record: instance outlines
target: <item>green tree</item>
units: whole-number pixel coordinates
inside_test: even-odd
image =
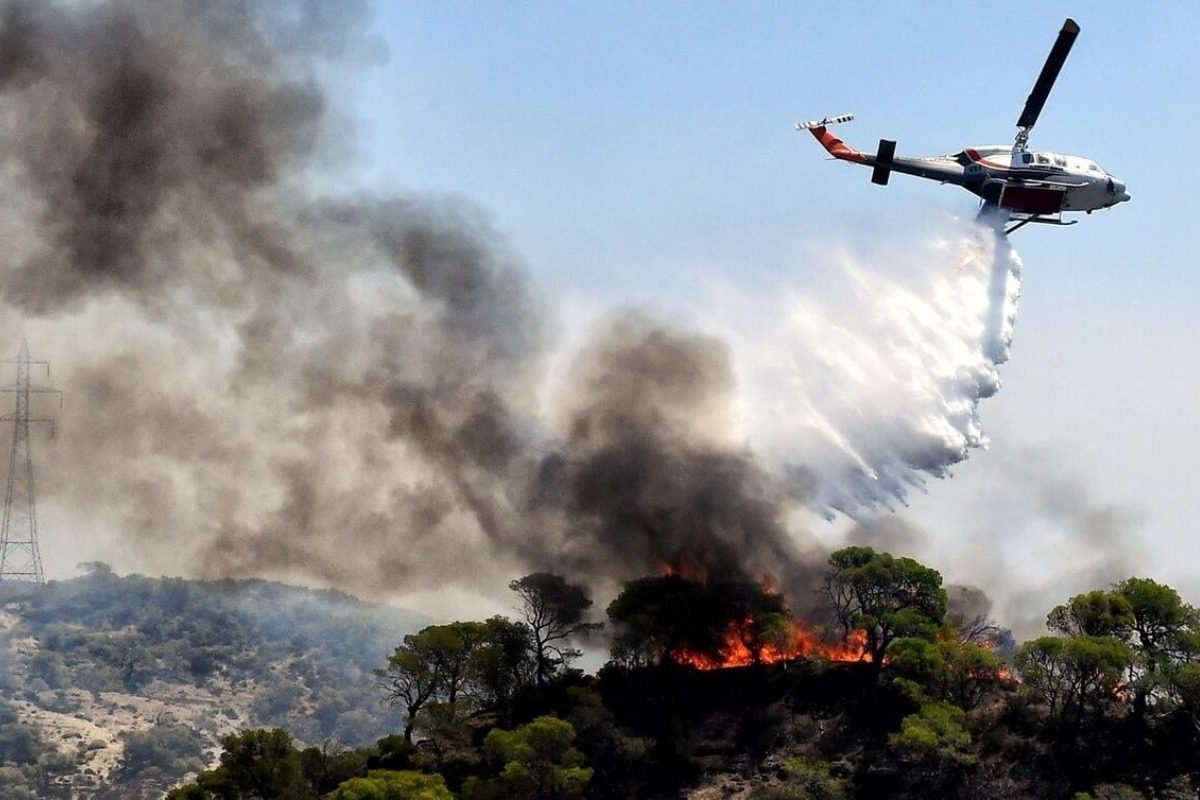
[[[533,683],[536,666],[531,644],[532,640],[528,626],[501,616],[495,616],[484,622],[483,645],[473,654],[470,670],[477,698],[483,706],[505,711],[517,692]]]
[[[800,788],[803,793],[798,797],[814,800],[845,800],[848,796],[846,781],[833,776],[830,762],[800,757],[793,757],[784,762],[782,770],[787,780],[786,786]]]
[[[349,749],[336,740],[326,740],[322,745],[305,748],[299,752],[300,771],[306,784],[314,789],[317,794],[323,796],[331,792],[347,780],[363,775],[371,758],[378,756],[378,750],[374,751],[363,749]]]
[[[302,781],[298,751],[293,747],[291,735],[284,730],[278,728],[270,730],[256,729],[225,737],[219,766],[198,776],[196,784],[203,794],[197,796],[219,798],[223,800],[301,800],[315,795]]]
[[[889,745],[900,750],[926,757],[962,762],[972,759],[969,752],[971,737],[967,727],[967,713],[962,709],[947,702],[933,701],[922,705],[919,711],[904,718],[901,724],[901,730],[889,737]]]
[[[918,698],[932,698],[952,703],[965,709],[971,709],[1009,678],[1005,662],[994,653],[972,642],[961,642],[955,639],[942,639],[936,642],[914,638],[901,638],[894,641],[887,651],[887,670],[893,681],[906,681],[917,688],[913,694]]]
[[[584,766],[584,755],[572,745],[577,733],[570,723],[552,716],[543,716],[510,732],[499,729],[492,730],[484,740],[484,751],[499,767],[499,776],[490,780],[470,779],[464,787],[464,796],[473,800],[492,797],[517,798],[524,800],[566,800],[583,797],[584,790],[592,775],[592,770]]]
[[[1133,623],[1133,610],[1127,599],[1119,594],[1102,590],[1094,590],[1073,597],[1065,604],[1055,607],[1047,617],[1047,627],[1066,635],[1109,636],[1121,638]]]
[[[1106,636],[1077,635],[1065,637],[1053,636],[1043,637],[1024,643],[1018,650],[1014,661],[1027,689],[1048,704],[1051,717],[1071,718],[1078,722],[1089,707],[1098,714],[1117,699],[1117,690],[1133,659],[1132,650],[1118,639]]]
[[[1131,619],[1124,630],[1124,641],[1133,648],[1135,655],[1129,688],[1134,713],[1141,717],[1163,688],[1169,691],[1172,685],[1171,673],[1200,654],[1200,618],[1196,609],[1183,603],[1176,590],[1149,579],[1132,577],[1117,584],[1113,591],[1129,605]]]
[[[533,640],[533,650],[535,661],[535,681],[539,686],[581,653],[570,644],[573,638],[587,635],[601,629],[602,623],[587,622],[584,618],[593,603],[585,587],[568,583],[562,576],[550,573],[533,573],[510,583],[509,587],[522,598],[522,614]]]
[[[1200,734],[1200,663],[1190,662],[1178,666],[1171,671],[1169,678],[1172,692],[1178,701],[1182,712],[1186,714],[1198,734]]]
[[[1161,693],[1171,691],[1171,672],[1200,652],[1197,610],[1183,603],[1176,590],[1149,579],[1132,577],[1115,585],[1111,591],[1095,590],[1078,595],[1051,611],[1046,622],[1049,628],[1071,636],[1108,637],[1120,641],[1131,650],[1124,687],[1136,715],[1142,716]]]
[[[444,660],[435,650],[444,640],[440,636],[430,633],[431,629],[439,626],[430,626],[417,633],[405,636],[402,644],[396,647],[388,659],[388,666],[375,672],[383,685],[390,703],[402,706],[405,717],[404,738],[411,744],[418,713],[435,696],[442,684],[442,676],[438,668]]]
[[[528,627],[495,616],[486,622],[459,622],[429,626],[414,634],[409,634],[389,657],[387,667],[376,671],[391,703],[403,706],[405,714],[404,737],[410,742],[419,720],[434,703],[441,706],[436,718],[445,722],[448,709],[457,719],[496,704],[506,704],[520,687],[528,683],[532,660]]]
[[[884,653],[895,639],[902,637],[933,639],[944,620],[947,608],[947,595],[943,588],[941,574],[907,557],[897,558],[887,553],[877,553],[871,547],[853,546],[835,551],[830,557],[824,590],[832,605],[836,619],[845,633],[860,629],[866,633],[865,652],[878,669],[882,667]]]
[[[972,750],[972,737],[968,727],[968,716],[963,709],[943,701],[930,701],[921,704],[919,711],[903,718],[899,732],[889,735],[888,746],[906,762],[904,781],[907,785],[901,796],[942,797],[951,794],[950,787],[958,782],[955,776],[978,761]]]
[[[36,784],[28,775],[19,768],[11,765],[0,766],[0,796],[8,800],[35,800],[38,796]]]
[[[401,771],[373,770],[364,777],[354,778],[341,784],[332,796],[332,800],[453,800],[453,795],[447,788],[441,775],[434,775],[413,771]]]
[[[458,703],[462,693],[471,691],[474,687],[472,680],[476,653],[485,644],[487,631],[486,623],[469,621],[429,626],[414,637],[420,640],[418,649],[433,662],[432,666],[437,677],[437,693],[444,703]]]

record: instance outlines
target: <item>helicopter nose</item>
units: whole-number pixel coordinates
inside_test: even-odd
[[[1109,189],[1113,197],[1113,204],[1131,200],[1131,195],[1127,193],[1125,183],[1115,178],[1109,178]]]

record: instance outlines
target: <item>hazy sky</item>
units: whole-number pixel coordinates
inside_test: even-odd
[[[1192,416],[1200,401],[1200,334],[1194,312],[1200,284],[1194,256],[1197,135],[1200,10],[1194,3],[1114,4],[1010,3],[983,15],[948,2],[864,5],[793,3],[402,3],[382,6],[377,23],[390,55],[355,88],[363,182],[464,195],[489,209],[549,298],[575,320],[624,303],[653,307],[702,327],[714,285],[750,290],[782,279],[801,292],[826,267],[811,255],[823,247],[930,225],[946,213],[972,215],[975,199],[963,191],[897,175],[886,189],[869,184],[868,171],[828,161],[810,138],[792,131],[794,121],[852,111],[858,119],[841,130],[850,142],[868,150],[880,136],[897,139],[899,154],[929,155],[956,151],[967,144],[1010,143],[1016,117],[1065,16],[1074,15],[1083,29],[1033,135],[1032,147],[1090,156],[1128,183],[1134,201],[1062,229],[1030,226],[1013,238],[1025,264],[1012,360],[1002,369],[1003,389],[980,408],[992,449],[975,452],[950,481],[933,481],[905,517],[935,532],[948,571],[959,561],[1004,558],[995,568],[1069,574],[1077,549],[1057,549],[1059,522],[1024,519],[1013,507],[1035,503],[1036,487],[1054,485],[1083,515],[1115,524],[1136,571],[1162,577],[1200,600],[1200,494],[1192,485],[1200,435]]]
[[[906,551],[1003,599],[1004,621],[1024,624],[1076,591],[1136,573],[1164,579],[1200,603],[1200,493],[1190,485],[1200,437],[1190,415],[1200,404],[1195,213],[1200,7],[1186,2],[1072,7],[1056,2],[1010,2],[983,16],[950,2],[866,5],[787,3],[377,2],[372,39],[356,58],[316,67],[329,82],[326,160],[308,167],[318,191],[344,197],[411,193],[459,198],[483,210],[529,276],[536,308],[546,308],[561,360],[613,309],[638,308],[731,343],[739,378],[776,354],[769,342],[783,297],[802,297],[819,320],[855,313],[832,292],[849,258],[885,296],[925,291],[912,254],[956,232],[975,212],[975,198],[962,190],[896,174],[888,188],[871,185],[868,170],[832,161],[794,122],[850,112],[858,118],[840,130],[849,142],[870,151],[881,136],[896,140],[899,155],[932,155],[1012,141],[1016,118],[1066,15],[1083,29],[1033,134],[1031,147],[1088,156],[1125,181],[1134,200],[1063,229],[1030,225],[1012,238],[1025,267],[1011,359],[999,372],[1004,386],[978,409],[991,445],[911,496],[911,505],[866,521],[880,547]],[[337,263],[310,286],[293,272],[285,294],[267,287],[254,300],[279,318],[246,326],[233,291],[217,293],[211,313],[186,301],[195,288],[169,259],[153,259],[164,285],[103,284],[95,304],[40,308],[2,320],[5,336],[29,336],[34,356],[52,360],[67,396],[61,429],[75,432],[46,451],[84,487],[56,506],[52,482],[43,495],[43,548],[50,577],[70,575],[81,558],[109,560],[119,569],[194,569],[196,553],[174,537],[191,536],[193,518],[253,544],[276,510],[305,510],[306,490],[335,494],[356,520],[356,490],[326,478],[373,469],[340,446],[337,408],[295,425],[319,444],[309,451],[313,476],[304,473],[285,409],[292,396],[274,390],[269,375],[358,369],[353,358],[325,356],[315,344],[369,341],[356,328],[389,311],[393,296],[350,281],[344,294]],[[793,397],[744,380],[737,403],[753,451],[786,444]],[[239,373],[235,345],[249,330],[300,352],[290,365],[268,358]],[[157,381],[164,399],[151,408],[173,425],[167,450],[125,405]],[[130,506],[164,536],[122,552],[103,531],[131,525]],[[27,217],[39,208],[10,193],[11,250],[29,247]],[[884,420],[898,386],[854,398],[865,419]],[[853,523],[812,517],[794,523],[835,542]],[[307,150],[306,130],[282,127],[282,161]],[[308,516],[303,546],[331,547],[325,518]],[[335,240],[295,232],[320,266]],[[155,51],[180,85],[204,76]],[[39,147],[14,108],[9,140]],[[168,220],[203,245],[206,230],[181,214]],[[259,451],[242,453],[242,444],[265,429],[274,438]],[[124,457],[131,485],[99,473]],[[57,78],[90,86],[90,73],[69,65]],[[57,112],[45,116],[72,137],[85,130]],[[229,528],[214,524],[213,505],[235,508]],[[239,221],[237,207],[217,202],[214,215]],[[187,100],[166,108],[167,119],[186,118]],[[305,550],[285,548],[283,563],[302,564]],[[198,276],[215,263],[201,247]],[[37,168],[56,187],[61,170]],[[69,450],[87,443],[90,461]],[[336,584],[335,572],[307,572]],[[247,376],[260,382],[239,396]]]

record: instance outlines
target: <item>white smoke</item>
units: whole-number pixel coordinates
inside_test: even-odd
[[[787,291],[757,308],[757,325],[730,332],[742,373],[747,431],[751,447],[787,473],[811,508],[828,518],[838,511],[854,516],[879,507],[904,503],[911,488],[923,487],[928,476],[942,477],[971,450],[988,444],[978,414],[979,401],[995,393],[1000,385],[998,366],[1008,359],[1020,286],[1020,260],[1005,238],[990,228],[954,220],[943,235],[931,235],[866,252],[845,245],[828,250],[818,267],[824,271],[819,286],[806,292]]]

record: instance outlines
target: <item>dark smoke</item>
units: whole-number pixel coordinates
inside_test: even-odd
[[[790,475],[787,486],[746,445],[729,349],[721,341],[637,314],[614,314],[559,374],[549,375],[558,331],[487,214],[461,199],[407,194],[317,196],[321,166],[354,156],[321,86],[328,73],[378,51],[360,0],[0,0],[1,230],[5,240],[0,341],[29,339],[35,357],[49,358],[68,400],[54,439],[38,444],[39,507],[79,525],[74,532],[43,525],[43,551],[127,568],[204,577],[264,577],[320,584],[378,599],[452,587],[504,595],[508,580],[534,570],[557,570],[602,592],[670,565],[727,581],[774,579],[801,614],[811,608],[826,555],[788,522],[801,503],[822,496],[830,509],[863,501],[846,482],[829,485],[849,451],[864,466],[852,473],[872,494],[899,498],[915,470],[932,472],[982,442],[973,403],[994,389],[994,363],[969,348],[979,310],[959,302],[974,284],[947,294],[951,314],[929,313],[917,292],[872,285],[868,318],[851,342],[890,341],[898,304],[918,361],[882,364],[874,347],[806,354],[752,343],[765,355],[785,350],[810,383],[821,384],[833,362],[849,375],[872,374],[871,397],[920,395],[860,419],[858,391],[810,389],[804,398],[855,425],[825,425],[823,463],[803,437],[776,436]],[[899,522],[874,524],[872,546],[904,552],[921,541]],[[825,313],[798,316],[797,338],[832,345]],[[911,428],[924,428],[931,397],[937,424],[909,451]],[[790,367],[773,396],[792,403]],[[1012,319],[1004,315],[989,336],[1007,341]],[[805,414],[789,410],[792,425],[811,432]]]
[[[479,210],[460,200],[412,196],[316,198],[307,179],[323,160],[344,157],[345,135],[329,118],[320,71],[371,50],[362,3],[339,0],[120,0],[86,3],[7,1],[0,12],[0,108],[5,116],[4,293],[12,338],[27,332],[37,355],[54,355],[56,374],[70,401],[52,451],[39,468],[43,499],[84,516],[87,555],[146,569],[215,577],[260,576],[316,582],[376,597],[454,585],[481,590],[532,569],[556,569],[599,586],[687,562],[716,577],[756,578],[769,574],[809,598],[812,569],[785,527],[792,502],[735,436],[730,355],[721,343],[631,314],[613,318],[573,363],[562,396],[544,396],[551,327],[519,264]]]
[[[574,369],[566,449],[566,504],[572,529],[582,532],[581,546],[570,553],[570,565],[588,572],[630,578],[670,567],[694,570],[716,580],[747,580],[770,575],[797,595],[812,584],[813,568],[798,556],[797,545],[788,534],[784,516],[791,502],[754,457],[729,438],[734,427],[734,382],[729,353],[723,344],[709,337],[673,331],[635,314],[614,319],[604,334],[583,353]]]
[[[29,201],[22,212],[40,234],[38,243],[11,262],[4,291],[11,302],[35,313],[61,310],[110,290],[152,305],[178,289],[230,296],[265,271],[293,271],[304,267],[290,246],[267,195],[313,155],[324,107],[305,51],[335,56],[361,38],[362,5],[354,2],[339,4],[339,24],[317,31],[312,18],[329,14],[321,3],[172,2],[128,1],[92,5],[17,1],[4,4],[0,78],[8,119],[7,159]],[[301,53],[280,44],[303,36],[313,37]]]

